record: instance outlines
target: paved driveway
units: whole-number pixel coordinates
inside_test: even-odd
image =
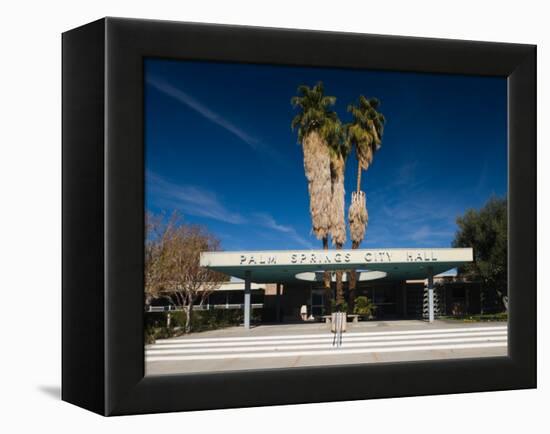
[[[184,337],[161,340],[145,348],[146,375],[152,375],[261,369],[329,365],[466,358],[507,356],[507,323],[469,323],[436,321],[432,325],[422,321],[387,321],[352,324],[342,336],[341,342],[337,342],[327,325],[319,323],[309,324],[262,325],[246,331],[241,327],[233,327],[216,331],[192,334]]]

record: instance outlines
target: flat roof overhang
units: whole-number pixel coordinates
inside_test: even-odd
[[[473,248],[411,248],[381,249],[311,250],[236,251],[230,252],[201,252],[200,265],[244,280],[246,271],[250,271],[252,281],[258,283],[285,283],[301,281],[296,275],[311,272],[343,270],[380,271],[386,275],[378,280],[403,280],[426,279],[429,274],[436,275],[473,261]]]

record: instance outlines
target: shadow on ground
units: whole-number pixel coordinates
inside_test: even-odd
[[[49,397],[58,400],[62,399],[61,398],[61,387],[57,385],[40,385],[42,386],[38,386],[38,390]]]

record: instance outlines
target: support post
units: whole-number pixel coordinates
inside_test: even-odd
[[[279,323],[281,318],[280,311],[280,299],[281,285],[282,284],[278,283],[276,285],[276,298],[275,302],[276,308],[276,322]]]
[[[244,329],[250,329],[251,305],[251,272],[246,270],[245,275],[244,300]]]
[[[403,316],[406,317],[407,317],[407,285],[405,280],[402,284],[402,303]]]
[[[433,274],[433,270],[430,266],[428,273],[428,313],[429,323],[433,323],[434,321],[434,301]]]

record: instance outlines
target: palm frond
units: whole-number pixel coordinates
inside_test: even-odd
[[[378,98],[374,97],[373,98],[369,98],[368,100],[371,107],[376,110],[379,106],[380,105],[380,101]]]

